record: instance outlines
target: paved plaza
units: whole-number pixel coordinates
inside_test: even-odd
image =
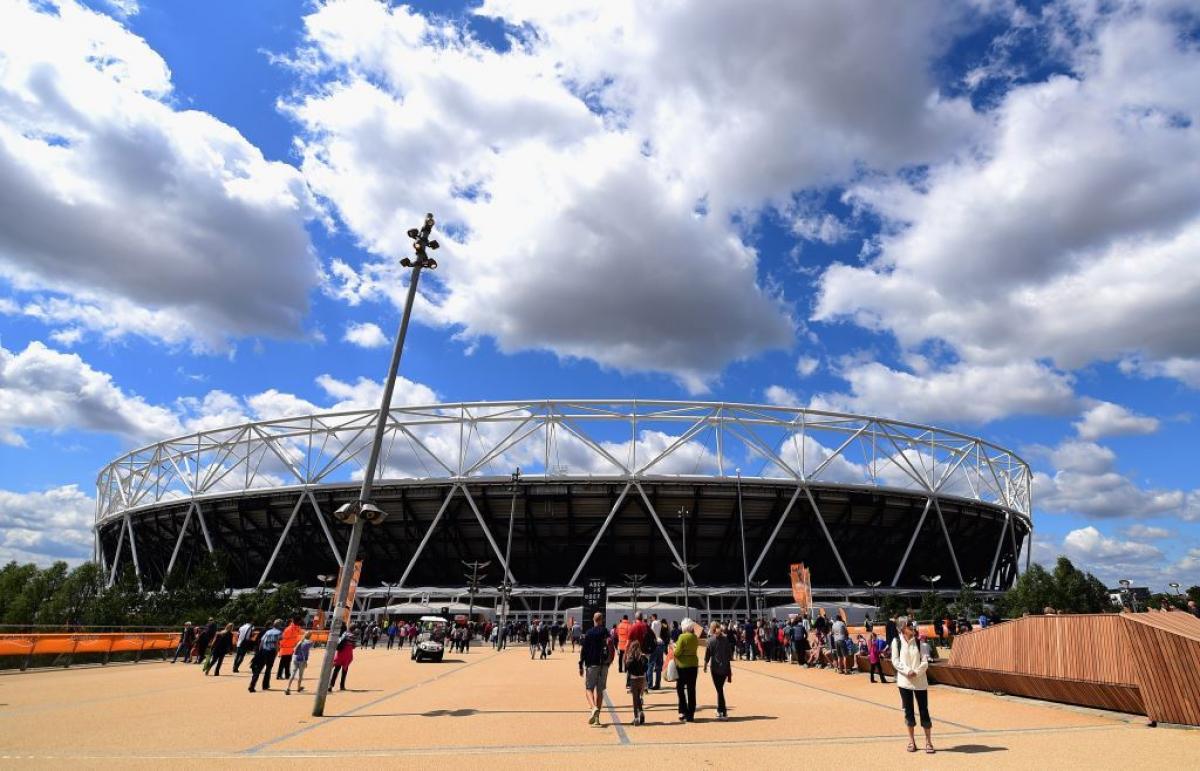
[[[527,648],[517,646],[499,654],[485,646],[436,664],[414,664],[405,651],[358,650],[347,682],[353,689],[331,694],[326,719],[311,718],[311,687],[303,694],[247,693],[248,673],[204,678],[195,665],[148,663],[0,675],[0,763],[27,766],[100,766],[120,759],[122,766],[207,765],[237,762],[279,766],[379,757],[387,767],[423,767],[455,759],[492,768],[564,767],[589,768],[634,761],[634,753],[678,768],[680,763],[743,765],[753,759],[783,763],[819,757],[842,764],[900,763],[912,766],[1119,767],[1131,761],[1186,768],[1200,755],[1200,730],[1146,727],[1144,718],[1071,708],[937,686],[930,692],[938,755],[907,755],[896,687],[869,684],[867,678],[761,662],[735,664],[728,722],[716,722],[711,681],[700,675],[697,722],[677,723],[673,689],[649,695],[646,726],[629,726],[629,698],[614,667],[609,679],[612,706],[603,714],[603,727],[591,727],[574,654],[556,651],[547,661],[530,660]]]

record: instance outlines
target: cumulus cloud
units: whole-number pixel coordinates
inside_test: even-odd
[[[1189,494],[1179,489],[1147,489],[1138,485],[1116,469],[1116,456],[1113,450],[1091,442],[1068,441],[1051,450],[1049,456],[1055,470],[1053,476],[1040,472],[1034,473],[1034,501],[1039,508],[1055,513],[1074,513],[1097,518],[1137,517],[1172,513],[1186,516]]]
[[[1087,440],[1094,440],[1109,436],[1151,434],[1159,429],[1159,421],[1155,418],[1136,414],[1121,405],[1104,401],[1093,401],[1083,413],[1080,420],[1073,424],[1080,438]]]
[[[731,215],[769,200],[789,210],[792,192],[857,173],[862,163],[889,169],[942,157],[946,141],[967,136],[976,119],[967,101],[939,96],[930,68],[959,24],[958,6],[932,2],[921,13],[856,2],[831,7],[781,2],[754,14],[762,23],[728,23],[745,15],[733,4],[705,3],[685,9],[667,4],[621,3],[572,8],[493,2],[476,11],[519,29],[503,53],[481,43],[461,29],[400,7],[359,0],[326,3],[305,19],[307,44],[294,60],[313,85],[284,104],[302,128],[302,170],[365,248],[383,256],[407,252],[405,233],[430,208],[446,223],[442,264],[427,287],[421,317],[459,329],[463,338],[493,337],[503,351],[542,349],[620,369],[672,373],[692,391],[702,391],[727,362],[792,343],[795,325],[786,306],[758,281],[758,260],[731,225]],[[354,266],[342,261],[328,266],[326,291],[349,302],[400,296],[400,278],[389,261]],[[821,221],[812,232],[827,241],[838,237],[836,223]],[[402,178],[384,169],[405,168]]]
[[[91,368],[79,355],[58,352],[35,340],[19,353],[0,347],[0,443],[23,445],[22,432],[28,430],[60,431],[74,429],[114,434],[135,441],[165,438],[180,433],[181,424],[171,409],[149,403],[140,396],[128,392],[114,383],[110,374]]]
[[[1168,538],[1172,535],[1171,531],[1165,528],[1140,524],[1134,524],[1121,531],[1128,538],[1136,540],[1160,540]]]
[[[1200,342],[1194,321],[1200,314],[1200,134],[1200,52],[1185,30],[1189,18],[1168,4],[1112,3],[1097,12],[1046,14],[1047,34],[1063,41],[1068,73],[1010,88],[987,115],[989,126],[953,158],[909,178],[873,176],[852,187],[850,198],[885,221],[877,252],[866,265],[834,265],[822,276],[815,319],[849,318],[872,329],[891,331],[906,349],[934,339],[948,342],[962,359],[974,362],[1010,361],[1019,357],[1046,358],[1069,370],[1094,361],[1129,360],[1128,368],[1143,374],[1176,377],[1194,385]]]
[[[156,51],[113,18],[84,8],[71,0],[46,3],[8,2],[0,30],[0,179],[0,276],[19,293],[36,293],[21,310],[46,322],[111,338],[131,334],[202,349],[222,349],[230,337],[254,334],[298,336],[308,307],[308,293],[320,279],[304,225],[314,210],[306,185],[296,168],[267,159],[235,129],[206,113],[174,107],[170,70]],[[128,14],[136,10],[136,3],[119,2]]]
[[[799,406],[801,402],[799,396],[795,391],[779,385],[771,385],[764,390],[764,397],[767,403],[782,406]]]
[[[796,366],[796,370],[798,375],[803,378],[808,377],[815,373],[820,366],[820,359],[809,356],[802,356],[797,359]]]
[[[12,560],[45,564],[58,560],[65,560],[72,563],[83,561],[90,555],[92,545],[91,528],[94,512],[94,500],[72,484],[28,493],[0,490],[0,564]]]
[[[1075,399],[1069,377],[1036,362],[1017,360],[1013,362],[983,365],[962,362],[920,373],[897,370],[877,361],[851,361],[837,372],[850,385],[849,392],[820,394],[813,399],[813,407],[870,414],[905,420],[956,423],[984,423],[1015,414],[1067,414],[1075,408]]]
[[[343,337],[344,341],[363,348],[373,348],[385,346],[389,341],[379,326],[370,322],[364,323],[351,323],[347,325]]]

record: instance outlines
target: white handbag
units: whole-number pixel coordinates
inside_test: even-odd
[[[678,680],[678,669],[675,658],[673,656],[669,661],[665,671],[664,678],[669,682],[674,682]]]

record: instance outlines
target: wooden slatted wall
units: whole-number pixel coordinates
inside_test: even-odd
[[[1200,726],[1200,620],[1184,612],[1152,612],[1124,616],[1131,658],[1136,664],[1142,698],[1147,716],[1156,721]]]

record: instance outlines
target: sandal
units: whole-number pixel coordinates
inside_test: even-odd
[[[910,742],[907,746],[907,752],[914,753],[918,750],[914,742]]]
[[[935,754],[936,750],[931,744],[926,744],[924,751],[927,754]]]

